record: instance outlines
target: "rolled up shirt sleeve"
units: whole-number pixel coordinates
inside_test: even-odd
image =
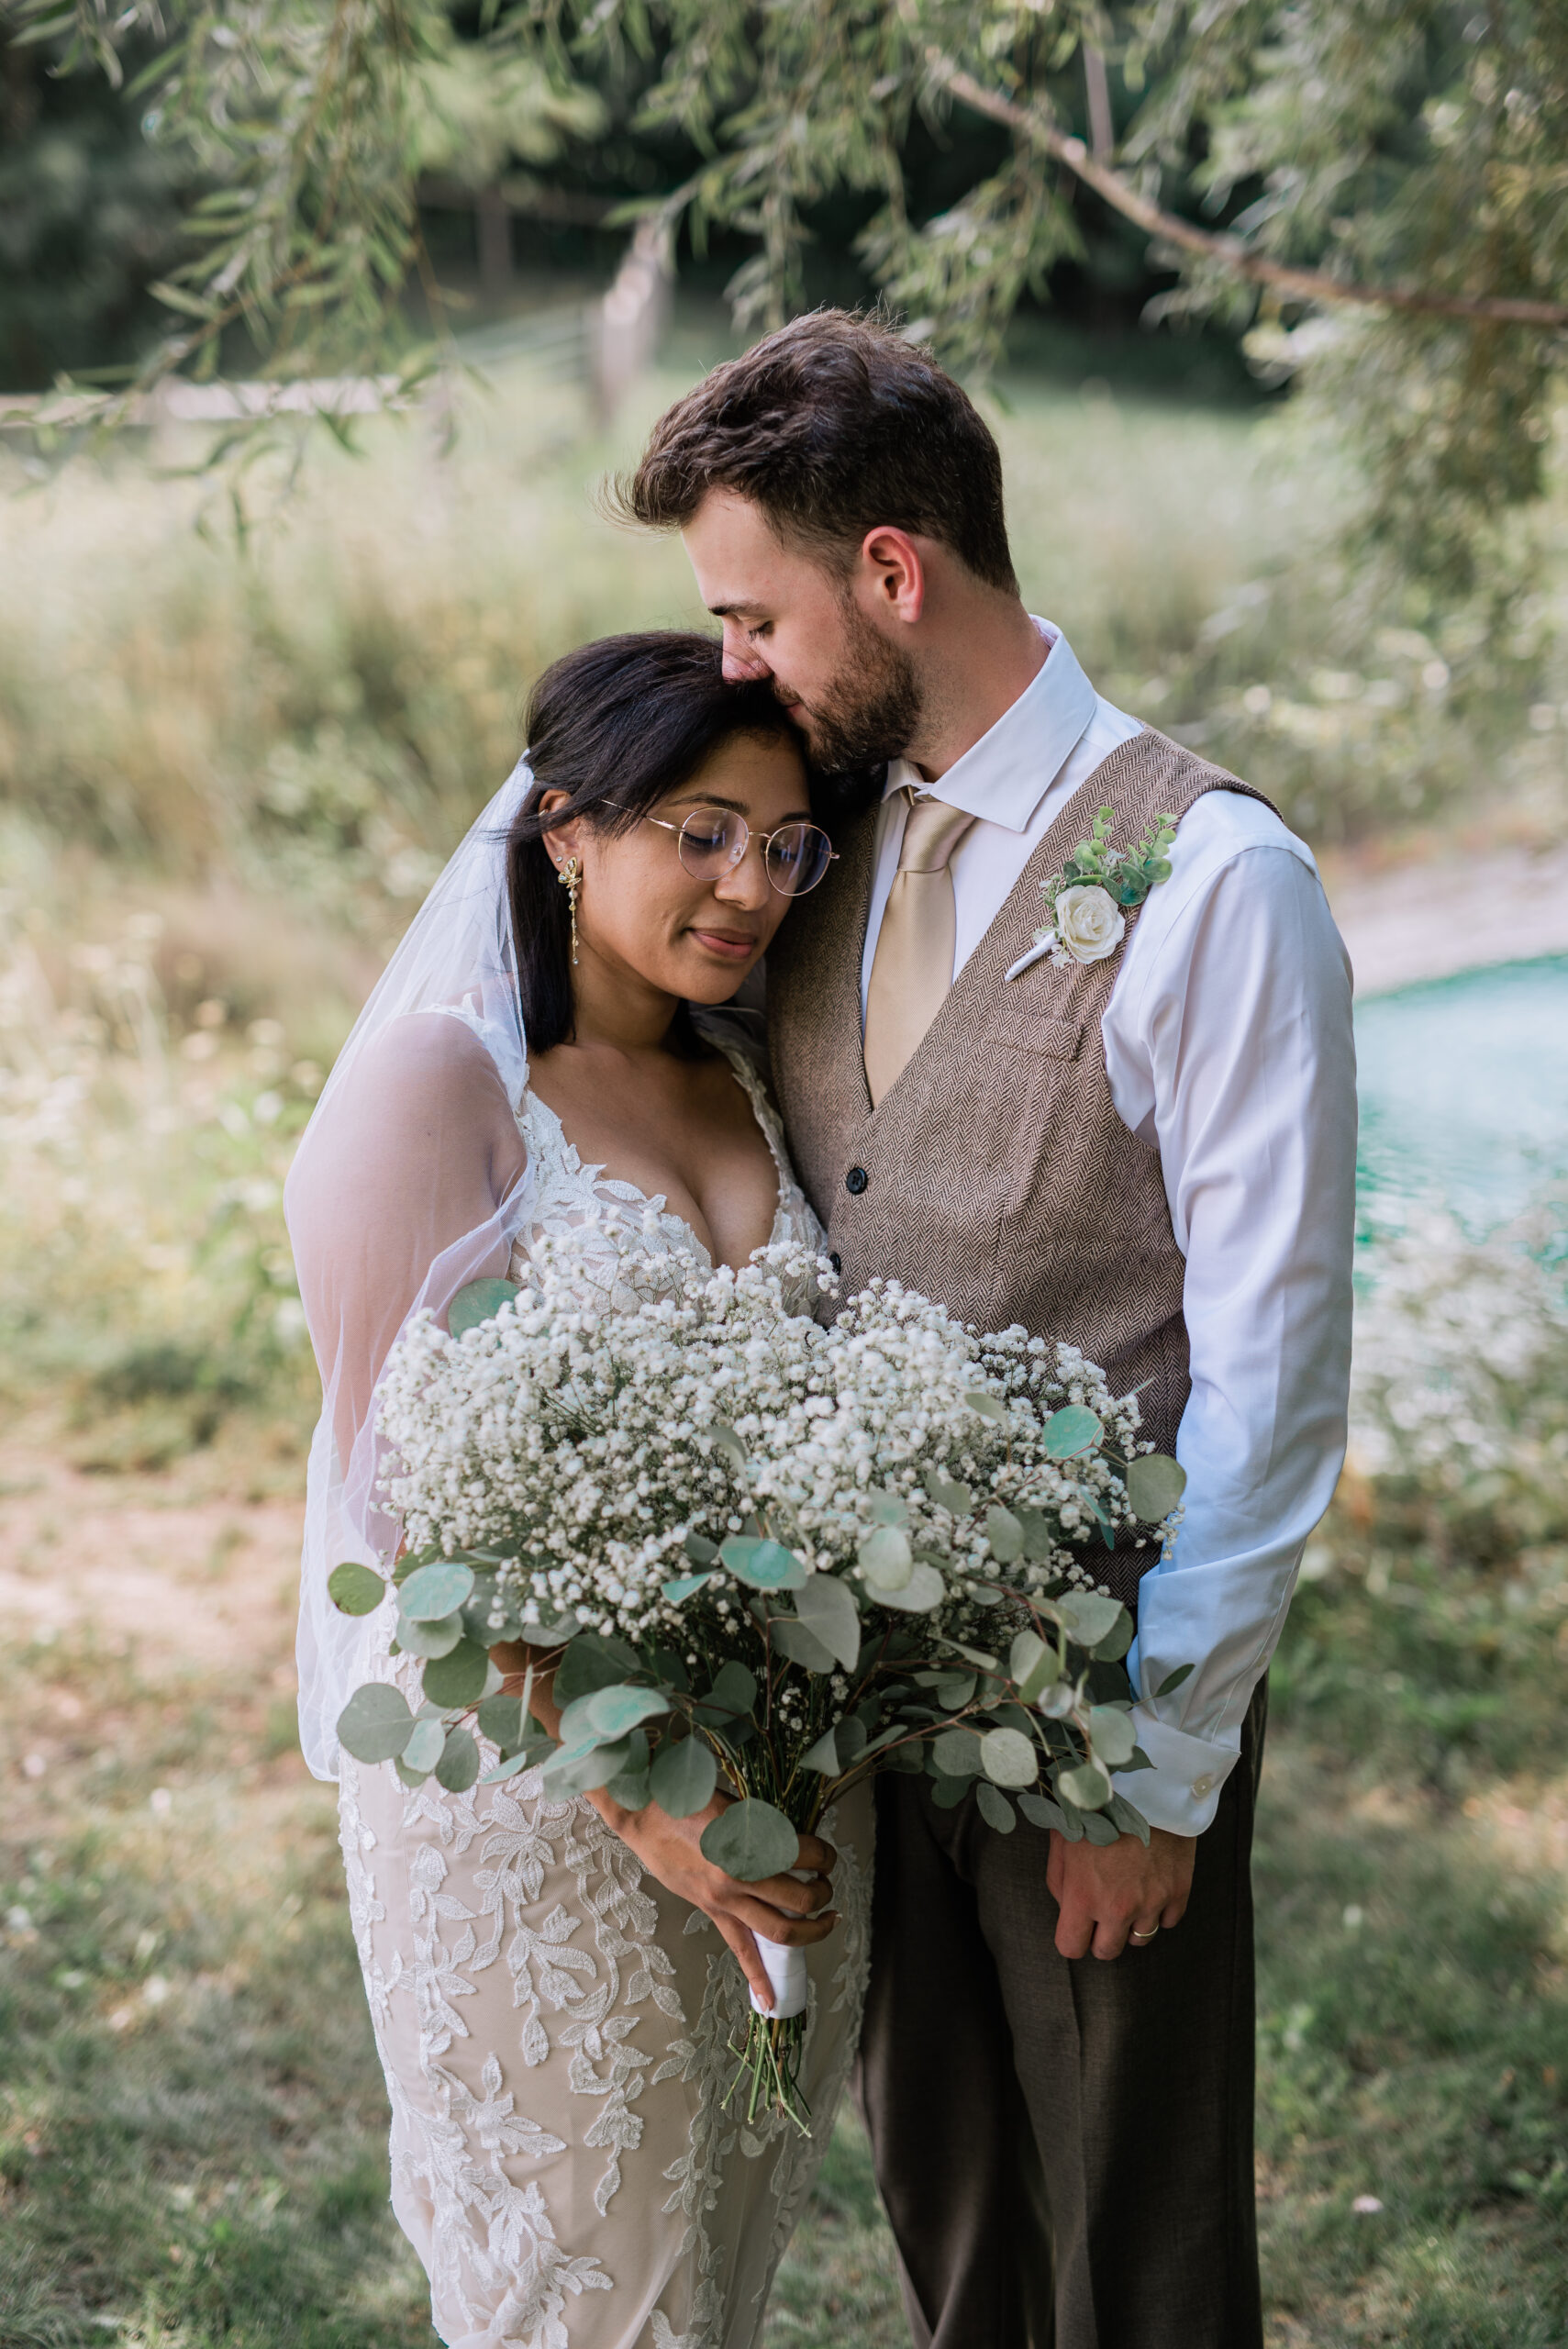
[[[1356,1127],[1350,967],[1310,858],[1265,809],[1217,793],[1201,801],[1181,829],[1172,880],[1148,902],[1103,1024],[1113,1098],[1124,1122],[1159,1147],[1174,1234],[1185,1258],[1184,1294],[1193,1382],[1176,1447],[1187,1477],[1184,1519],[1171,1553],[1146,1575],[1140,1588],[1137,1637],[1129,1653],[1139,1739],[1154,1767],[1118,1776],[1117,1787],[1156,1827],[1195,1835],[1212,1822],[1222,1786],[1239,1755],[1244,1713],[1280,1635],[1306,1540],[1329,1503],[1344,1455],[1350,1365]],[[1168,1697],[1157,1693],[1185,1664],[1192,1668]]]

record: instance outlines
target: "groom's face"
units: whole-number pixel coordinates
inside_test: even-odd
[[[732,681],[770,677],[776,696],[805,736],[814,763],[829,774],[874,765],[899,756],[917,731],[922,703],[915,666],[906,650],[878,626],[856,596],[856,577],[780,540],[757,506],[729,491],[711,491],[682,534],[705,603],[724,624],[724,674]]]

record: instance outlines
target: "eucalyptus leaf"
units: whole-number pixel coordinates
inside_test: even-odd
[[[717,1761],[711,1750],[702,1739],[689,1735],[676,1742],[662,1743],[652,1761],[650,1776],[651,1798],[673,1818],[689,1817],[704,1809],[712,1798],[717,1781]]]
[[[1170,1696],[1182,1686],[1194,1670],[1194,1664],[1189,1662],[1173,1670],[1162,1682],[1153,1693],[1156,1701]]]
[[[1106,1812],[1089,1811],[1081,1814],[1084,1836],[1091,1844],[1101,1847],[1107,1847],[1119,1841],[1119,1831]]]
[[[977,1806],[981,1814],[993,1829],[1005,1833],[1013,1831],[1017,1824],[1017,1818],[1011,1803],[995,1784],[982,1778],[975,1787]]]
[[[860,1759],[867,1748],[868,1733],[863,1722],[853,1713],[841,1718],[835,1731],[836,1743],[845,1769]]]
[[[1038,1508],[1019,1503],[1015,1510],[1023,1530],[1025,1557],[1034,1563],[1047,1563],[1051,1557],[1054,1544],[1051,1520],[1046,1512]]]
[[[464,1638],[447,1654],[426,1662],[422,1677],[422,1689],[426,1699],[444,1709],[465,1706],[486,1695],[491,1668],[488,1652],[482,1646]]]
[[[1136,1731],[1130,1712],[1118,1707],[1097,1705],[1091,1707],[1088,1719],[1089,1732],[1096,1759],[1109,1770],[1117,1770],[1131,1757],[1136,1742]]]
[[[1019,1809],[1027,1819],[1040,1829],[1052,1829],[1066,1833],[1066,1814],[1049,1798],[1036,1791],[1024,1790],[1019,1792],[1017,1798]]]
[[[828,1674],[835,1668],[836,1659],[832,1653],[806,1623],[792,1618],[773,1618],[770,1627],[771,1644],[781,1653],[807,1671],[817,1674]]]
[[[1091,1762],[1062,1773],[1058,1780],[1059,1788],[1080,1810],[1088,1813],[1100,1809],[1109,1801],[1112,1791],[1109,1776],[1097,1764]]]
[[[998,1786],[1020,1788],[1035,1785],[1039,1773],[1039,1751],[1033,1741],[1014,1728],[1001,1727],[989,1731],[979,1739],[982,1765],[986,1776]]]
[[[801,1767],[831,1777],[840,1776],[840,1765],[838,1756],[835,1730],[829,1727],[802,1756]]]
[[[1120,1602],[1108,1596],[1081,1589],[1069,1589],[1055,1601],[1055,1608],[1073,1639],[1084,1648],[1092,1648],[1107,1635],[1124,1613]]]
[[[935,1467],[928,1467],[923,1475],[923,1480],[928,1495],[937,1505],[945,1508],[955,1517],[967,1516],[973,1511],[974,1497],[970,1486],[962,1483],[947,1479]]]
[[[625,1765],[629,1751],[629,1739],[610,1746],[581,1741],[572,1745],[560,1745],[543,1765],[540,1779],[544,1792],[552,1798],[586,1793],[601,1787]]]
[[[713,1579],[712,1574],[704,1572],[671,1579],[661,1585],[662,1594],[671,1604],[679,1605]]]
[[[1029,1680],[1042,1660],[1054,1653],[1033,1629],[1025,1628],[1015,1635],[1009,1649],[1008,1666],[1010,1676],[1018,1684],[1027,1699],[1030,1692],[1028,1687]]]
[[[401,1614],[410,1621],[434,1621],[445,1619],[461,1609],[473,1592],[475,1578],[473,1567],[450,1560],[420,1567],[401,1586],[399,1601]]]
[[[896,1589],[881,1591],[876,1594],[880,1604],[901,1611],[928,1613],[943,1603],[948,1595],[948,1586],[942,1574],[931,1564],[917,1561],[912,1569],[908,1581]]]
[[[448,1308],[448,1328],[454,1338],[495,1318],[504,1306],[513,1301],[520,1293],[519,1285],[503,1278],[484,1278],[465,1285],[455,1293]]]
[[[1075,1688],[1070,1681],[1060,1677],[1043,1687],[1034,1701],[1037,1710],[1046,1719],[1051,1720],[1064,1720],[1073,1714],[1077,1701]]]
[[[751,1718],[757,1700],[758,1683],[749,1668],[731,1658],[720,1668],[708,1693],[695,1709],[698,1716],[728,1729],[734,1720]]]
[[[1007,1417],[1006,1405],[1002,1398],[986,1389],[973,1388],[965,1391],[963,1400],[977,1416],[993,1424],[1004,1424]]]
[[[570,1641],[555,1673],[553,1692],[556,1703],[563,1708],[573,1700],[602,1687],[625,1681],[628,1673],[640,1669],[640,1658],[625,1642],[601,1634],[583,1631]]]
[[[937,1643],[962,1656],[979,1670],[994,1675],[999,1674],[1001,1668],[997,1657],[955,1640],[944,1638]]]
[[[706,1859],[741,1882],[754,1882],[784,1872],[798,1864],[799,1835],[784,1813],[762,1799],[747,1798],[731,1804],[704,1830],[699,1844]]]
[[[428,1622],[409,1622],[400,1617],[397,1627],[399,1651],[427,1660],[444,1656],[451,1653],[465,1636],[462,1616],[458,1612],[444,1620]]]
[[[1052,1414],[1041,1431],[1042,1446],[1048,1458],[1063,1461],[1079,1456],[1097,1446],[1103,1435],[1103,1423],[1095,1413],[1084,1405],[1071,1404]]]
[[[402,1784],[411,1788],[415,1788],[424,1784],[429,1774],[427,1769],[411,1767],[403,1756],[397,1756],[394,1765],[395,1774]]]
[[[328,1579],[328,1592],[334,1605],[342,1614],[353,1617],[368,1614],[380,1605],[386,1595],[388,1585],[382,1575],[358,1561],[349,1560],[335,1566]]]
[[[1157,1522],[1171,1514],[1179,1505],[1187,1481],[1185,1471],[1171,1457],[1157,1453],[1135,1457],[1127,1467],[1126,1481],[1129,1501],[1139,1519],[1148,1522]]]
[[[1118,1793],[1114,1793],[1105,1813],[1119,1832],[1135,1835],[1147,1848],[1151,1840],[1151,1831],[1149,1824],[1132,1804]]]
[[[339,1716],[337,1725],[339,1740],[353,1759],[368,1765],[393,1759],[401,1754],[414,1731],[414,1718],[401,1691],[388,1683],[370,1683],[354,1691]]]
[[[1068,1801],[1063,1801],[1059,1808],[1062,1823],[1060,1831],[1067,1842],[1076,1842],[1085,1839],[1084,1815]],[[1027,1803],[1034,1798],[1026,1795],[1019,1798],[1021,1803]]]
[[[950,1712],[960,1710],[971,1701],[977,1689],[977,1675],[973,1672],[942,1675],[938,1680],[935,1691],[938,1706]]]
[[[450,1792],[462,1793],[472,1787],[479,1776],[480,1756],[478,1745],[470,1731],[462,1727],[453,1727],[448,1733],[434,1772],[438,1783]]]
[[[821,1573],[809,1575],[795,1596],[797,1616],[831,1656],[848,1672],[855,1670],[861,1642],[861,1620],[849,1586],[834,1574]]]
[[[417,1719],[412,1733],[403,1750],[401,1757],[406,1770],[424,1776],[434,1770],[442,1752],[447,1733],[444,1724],[439,1717]]]
[[[1134,1634],[1134,1624],[1130,1613],[1124,1609],[1119,1619],[1101,1640],[1094,1643],[1091,1653],[1096,1662],[1116,1662],[1124,1657],[1131,1644]]]
[[[488,1786],[503,1783],[530,1767],[537,1757],[524,1752],[510,1756],[484,1774],[480,1783]]]
[[[645,1761],[640,1767],[629,1765],[606,1784],[605,1790],[613,1800],[628,1810],[639,1811],[645,1809],[652,1799],[650,1770]]]
[[[723,1421],[714,1421],[707,1431],[715,1447],[738,1472],[746,1466],[747,1455],[745,1446],[734,1430]]]
[[[478,1730],[504,1753],[515,1748],[521,1741],[523,1733],[523,1713],[521,1697],[499,1693],[484,1699],[479,1706],[476,1718]]]
[[[704,1567],[712,1565],[718,1556],[718,1546],[706,1537],[692,1531],[684,1537],[684,1547],[686,1556],[696,1565]]]
[[[973,1730],[955,1726],[941,1732],[931,1742],[930,1751],[934,1765],[941,1775],[953,1777],[970,1778],[979,1775],[982,1769],[981,1739]]]
[[[1022,1554],[1024,1543],[1023,1527],[1018,1517],[1004,1506],[993,1502],[985,1511],[985,1523],[987,1537],[992,1554],[999,1564],[1014,1564]]]
[[[970,1794],[973,1781],[968,1778],[941,1777],[937,1779],[931,1787],[931,1798],[940,1809],[956,1809]]]
[[[872,1496],[870,1503],[871,1514],[874,1522],[906,1528],[908,1521],[908,1505],[899,1494],[885,1491]]]
[[[670,1712],[669,1699],[652,1688],[620,1686],[595,1691],[585,1700],[593,1729],[601,1738],[618,1739],[637,1729],[640,1723]]]
[[[729,1536],[720,1547],[719,1559],[740,1581],[754,1588],[764,1591],[799,1589],[807,1578],[803,1564],[791,1550],[771,1539],[742,1536]]]
[[[906,1534],[899,1528],[879,1524],[858,1545],[857,1556],[868,1589],[881,1599],[909,1583],[914,1568],[913,1553]]]

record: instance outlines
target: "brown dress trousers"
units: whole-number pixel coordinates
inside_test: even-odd
[[[1215,1821],[1197,1841],[1192,1900],[1181,1925],[1113,1961],[1062,1959],[1053,1946],[1058,1909],[1046,1887],[1048,1836],[1025,1822],[1004,1837],[980,1821],[972,1798],[950,1812],[931,1802],[927,1781],[897,1775],[879,1781],[871,1985],[862,2032],[860,2087],[879,2184],[899,2248],[906,2310],[917,2349],[1260,2349],[1262,2339],[1252,2172],[1254,1996],[1250,1854],[1266,1704],[1266,1681],[1254,1695],[1239,1762],[1223,1788]]]

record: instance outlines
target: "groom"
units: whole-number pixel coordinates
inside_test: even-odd
[[[828,311],[800,319],[717,372],[662,418],[623,499],[640,523],[682,531],[705,603],[723,622],[727,674],[770,677],[825,769],[886,771],[873,800],[834,828],[840,860],[784,927],[768,965],[771,1052],[793,1147],[848,1293],[879,1274],[933,1296],[966,1321],[1071,1341],[1141,1400],[1146,1432],[1186,1467],[1185,1518],[1171,1558],[1121,1543],[1101,1569],[1138,1614],[1129,1669],[1140,1743],[1154,1765],[1120,1782],[1153,1832],[1074,1844],[1025,1824],[1005,1836],[902,1775],[880,1784],[873,1972],[862,2050],[862,2093],[917,2343],[948,2349],[1254,2349],[1262,2341],[1251,2165],[1253,1968],[1249,1861],[1269,1664],[1306,1538],[1329,1499],[1343,1452],[1349,1356],[1355,1116],[1349,970],[1309,854],[1259,794],[1100,699],[1062,634],[1020,602],[1005,522],[999,451],[966,395],[927,357],[882,325]],[[1043,896],[1104,806],[1117,849],[1176,820],[1168,874],[1124,919],[1082,900],[1059,911],[1056,954],[1036,950]]]

